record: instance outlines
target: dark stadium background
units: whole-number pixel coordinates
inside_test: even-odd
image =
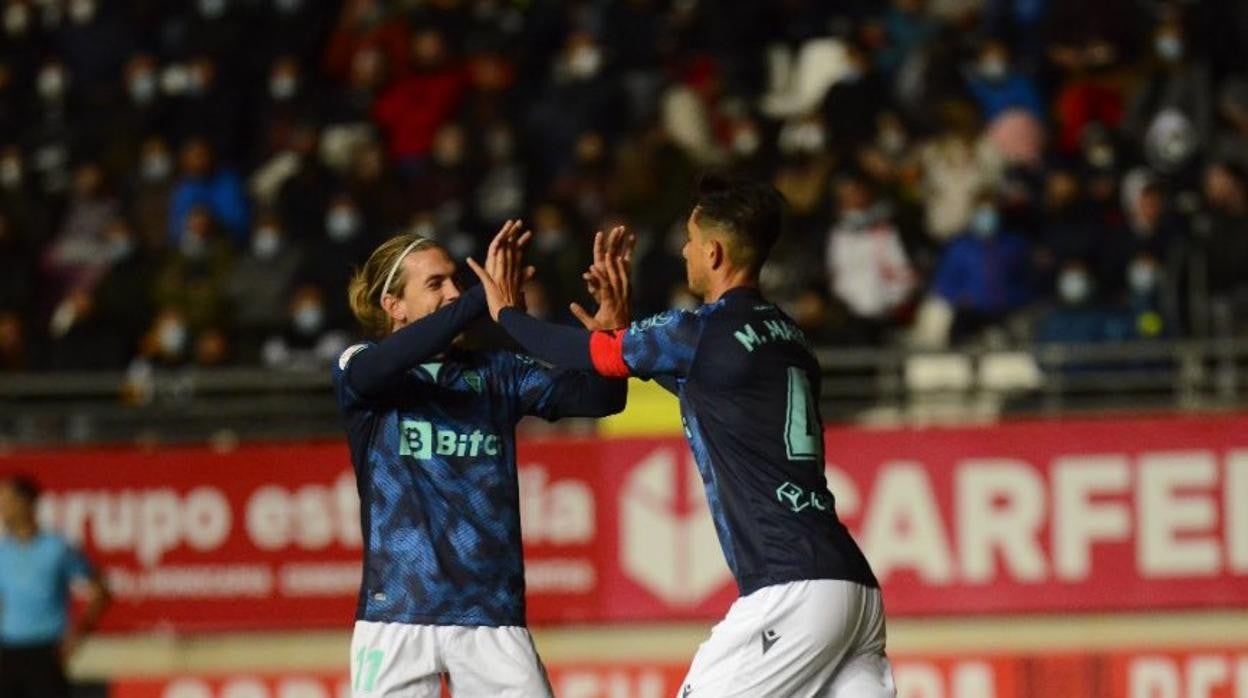
[[[706,0],[346,0],[0,0],[0,472],[32,471],[48,488],[44,519],[82,541],[112,579],[118,602],[70,668],[85,697],[244,698],[337,696],[346,668],[355,560],[349,477],[327,367],[357,335],[345,301],[350,268],[390,234],[418,230],[459,256],[477,255],[503,220],[521,216],[535,232],[530,310],[569,323],[594,232],[622,222],[637,234],[634,317],[696,303],[683,286],[683,222],[699,172],[726,171],[773,181],[791,205],[787,229],[763,275],[765,291],[802,325],[822,362],[830,483],[842,514],[884,574],[891,647],[902,698],[1045,696],[1240,697],[1248,690],[1248,447],[1245,407],[1248,354],[1248,4],[1232,0],[787,0],[720,3]],[[525,424],[521,464],[532,621],[559,694],[584,698],[673,695],[692,652],[733,597],[670,399],[636,383],[627,414],[601,423]]]

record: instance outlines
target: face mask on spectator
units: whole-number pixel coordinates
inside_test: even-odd
[[[1102,170],[1111,168],[1114,163],[1115,155],[1112,147],[1105,144],[1100,144],[1090,147],[1086,156],[1089,163],[1094,167]]]
[[[1140,260],[1132,263],[1128,270],[1128,282],[1131,289],[1136,295],[1150,295],[1157,286],[1158,278],[1156,265],[1149,261]]]
[[[987,238],[991,237],[996,233],[999,217],[997,210],[990,206],[982,206],[974,212],[971,221],[971,230],[977,236],[983,238]]]
[[[187,91],[188,84],[190,79],[188,70],[182,64],[171,64],[164,69],[161,75],[161,84],[163,89],[168,95],[175,96],[179,95]]]
[[[733,135],[732,146],[734,153],[741,156],[750,156],[757,152],[761,144],[761,140],[756,129],[749,126],[744,126],[736,129]]]
[[[70,19],[76,24],[83,25],[89,23],[95,16],[97,8],[96,3],[92,0],[72,0],[69,5],[68,12]]]
[[[565,247],[566,241],[568,237],[566,231],[561,228],[546,228],[535,234],[534,245],[536,251],[545,254],[553,253]]]
[[[201,14],[206,18],[211,19],[216,19],[220,17],[225,13],[226,7],[226,0],[199,0],[198,6]]]
[[[187,232],[183,236],[180,247],[182,254],[189,259],[199,259],[205,254],[207,246],[205,240],[198,235]]]
[[[0,162],[0,185],[7,189],[15,189],[20,185],[22,178],[22,164],[17,158],[9,157]]]
[[[320,330],[324,320],[324,314],[322,309],[319,305],[311,304],[304,304],[295,311],[293,318],[293,322],[296,329],[305,336],[314,334]]]
[[[107,250],[107,256],[114,263],[128,258],[134,251],[136,246],[133,238],[128,236],[121,236],[119,237],[114,237],[109,243]]]
[[[330,239],[336,242],[344,242],[355,236],[360,226],[359,216],[354,209],[344,206],[332,208],[326,217],[326,230]]]
[[[165,323],[158,332],[157,340],[160,346],[162,353],[169,355],[177,355],[182,353],[185,347],[187,339],[187,331],[183,323],[174,321]]]
[[[40,72],[37,78],[37,91],[42,98],[49,101],[58,99],[63,95],[65,87],[65,78],[63,70],[58,66],[45,66]]]
[[[193,97],[201,96],[207,91],[208,85],[208,80],[206,74],[206,70],[201,67],[193,67],[186,71],[185,93]]]
[[[1005,77],[1008,67],[1005,60],[997,56],[990,56],[980,59],[978,66],[978,70],[981,76],[989,80],[999,80]]]
[[[1155,49],[1159,57],[1168,62],[1174,62],[1182,58],[1184,51],[1184,46],[1183,42],[1179,37],[1171,35],[1164,35],[1155,38]]]
[[[129,85],[129,91],[132,98],[138,104],[145,105],[154,101],[157,91],[157,82],[156,77],[153,71],[143,71],[134,75],[130,80]]]
[[[1065,302],[1072,305],[1080,304],[1086,300],[1090,293],[1090,280],[1085,272],[1072,270],[1063,272],[1059,278],[1058,285],[1059,296]]]
[[[826,138],[823,128],[817,123],[806,122],[791,124],[782,128],[778,138],[779,150],[786,155],[812,153],[818,153],[824,149]]]
[[[19,4],[10,4],[6,9],[4,13],[4,25],[8,34],[12,36],[20,36],[25,34],[29,26],[29,10],[25,5]]]
[[[151,182],[159,182],[165,180],[172,171],[172,162],[170,157],[166,154],[158,152],[144,157],[141,166],[141,175],[144,180]]]
[[[865,227],[870,221],[870,215],[867,209],[857,209],[855,210],[848,210],[843,213],[842,218],[842,222],[845,227],[856,229]]]
[[[894,128],[888,128],[880,132],[878,139],[878,146],[887,154],[894,157],[901,154],[905,150],[907,143],[906,136],[904,132]]]
[[[285,74],[280,74],[272,77],[269,85],[271,97],[276,100],[281,101],[289,99],[294,96],[298,88],[298,80],[293,75]]]
[[[51,316],[49,323],[49,333],[54,339],[64,337],[70,330],[78,319],[79,313],[78,304],[67,298],[58,304]]]
[[[281,244],[280,235],[274,228],[268,227],[258,228],[253,237],[252,245],[253,253],[257,258],[264,259],[270,259],[275,256],[279,249]]]
[[[514,148],[513,138],[508,131],[501,129],[497,129],[489,134],[486,140],[486,147],[489,154],[492,159],[499,162],[503,162],[509,160],[513,154]]]
[[[568,59],[568,69],[573,76],[584,79],[592,77],[597,74],[601,66],[601,52],[598,48],[591,46],[582,46],[573,50]]]
[[[434,223],[427,219],[422,219],[413,225],[412,232],[421,237],[435,240],[439,239],[438,232]]]

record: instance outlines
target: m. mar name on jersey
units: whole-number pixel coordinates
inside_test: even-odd
[[[764,344],[777,341],[789,341],[796,342],[809,349],[810,345],[802,330],[792,323],[782,319],[767,319],[762,321],[762,333],[755,329],[754,323],[744,323],[733,335],[749,352],[753,352],[755,348]]]

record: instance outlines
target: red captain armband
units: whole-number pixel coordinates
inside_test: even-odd
[[[603,376],[620,378],[630,376],[630,371],[623,358],[623,346],[624,330],[613,330],[609,331],[595,331],[590,334],[590,357],[596,372]]]

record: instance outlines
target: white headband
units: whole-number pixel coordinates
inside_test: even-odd
[[[393,265],[388,274],[379,299],[379,304],[381,304],[381,300],[387,292],[404,258],[419,244],[427,241],[424,237],[419,237],[406,246]]]

